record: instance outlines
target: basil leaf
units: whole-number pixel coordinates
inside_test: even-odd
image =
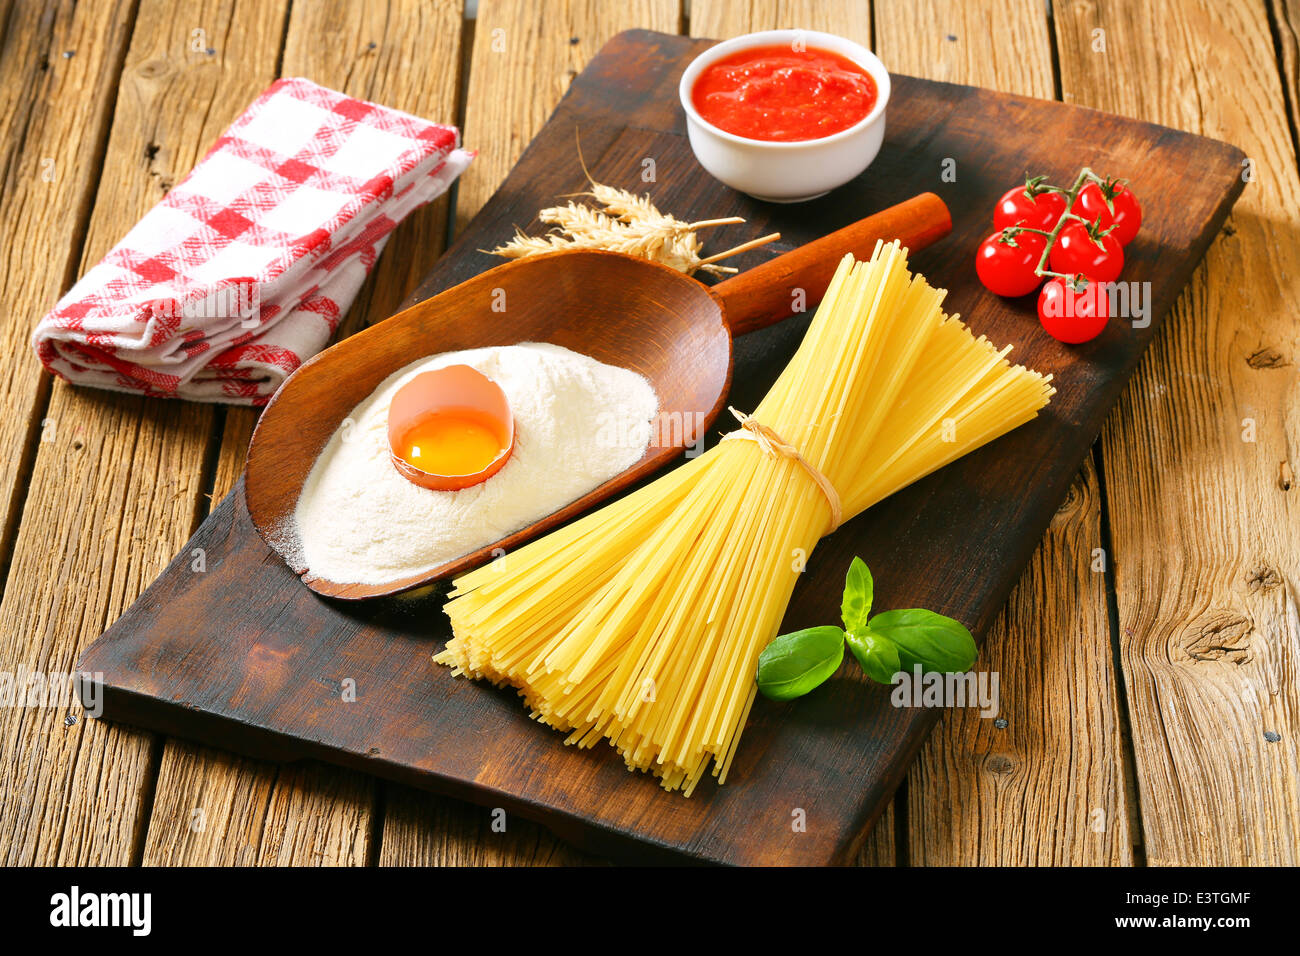
[[[861,633],[847,633],[846,638],[850,651],[868,676],[875,682],[888,685],[893,683],[895,676],[901,668],[898,649],[891,641],[879,634],[874,632],[868,627]]]
[[[969,630],[958,621],[925,609],[904,609],[880,613],[870,620],[869,629],[883,636],[896,645],[902,670],[911,671],[917,663],[926,671],[963,673],[971,668],[977,656],[977,650]]]
[[[866,626],[873,599],[873,579],[867,566],[860,557],[855,557],[852,562],[848,571],[842,601],[842,617],[845,630],[850,633],[861,632]]]
[[[788,700],[804,695],[821,684],[833,674],[842,661],[844,650],[844,633],[840,628],[833,626],[821,626],[794,632],[776,637],[760,654],[757,678],[759,692],[774,700]]]

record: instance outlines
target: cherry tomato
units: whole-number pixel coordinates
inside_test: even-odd
[[[1093,238],[1085,224],[1077,221],[1070,221],[1060,230],[1049,257],[1051,271],[1072,275],[1079,274],[1098,282],[1112,282],[1118,278],[1123,268],[1124,258],[1123,247],[1113,233]]]
[[[1142,210],[1133,193],[1125,185],[1108,179],[1105,184],[1089,183],[1079,192],[1070,211],[1091,221],[1096,221],[1104,229],[1115,226],[1111,234],[1115,236],[1122,245],[1127,245],[1136,235],[1142,222]]]
[[[1109,316],[1109,299],[1103,285],[1078,276],[1070,281],[1056,276],[1047,282],[1039,296],[1037,309],[1040,322],[1045,330],[1057,340],[1070,344],[1086,342],[1098,336],[1106,326]]]
[[[1040,261],[1045,245],[1045,238],[1039,234],[1022,232],[1011,237],[1000,231],[987,237],[978,248],[976,258],[976,270],[981,282],[991,291],[1000,296],[1015,297],[1026,295],[1035,290],[1043,280],[1034,271]]]
[[[998,230],[1017,225],[1051,231],[1066,208],[1065,198],[1061,193],[1054,191],[1038,192],[1031,196],[1035,186],[1027,184],[1013,188],[1002,195],[996,205],[993,220],[994,227]]]

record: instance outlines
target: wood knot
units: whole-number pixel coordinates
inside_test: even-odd
[[[1186,653],[1195,661],[1223,661],[1239,665],[1249,662],[1250,638],[1253,631],[1253,623],[1250,618],[1238,611],[1220,608],[1212,609],[1187,626],[1181,642]]]
[[[142,63],[137,69],[137,74],[142,77],[148,79],[154,79],[163,76],[169,72],[169,66],[166,60],[154,59]]]
[[[1274,569],[1266,565],[1261,565],[1249,573],[1246,577],[1246,582],[1249,592],[1254,593],[1273,589],[1281,585],[1282,581],[1280,574]]]
[[[1284,491],[1289,491],[1294,485],[1294,475],[1289,461],[1285,460],[1279,461],[1278,484],[1279,488]]]
[[[1014,762],[1011,757],[1005,754],[991,754],[986,758],[985,765],[986,770],[991,773],[999,776],[1012,774],[1014,767]]]
[[[1254,369],[1275,369],[1284,367],[1290,364],[1285,358],[1282,353],[1271,347],[1265,346],[1258,349],[1247,357],[1247,364]]]
[[[1071,482],[1063,499],[1054,514],[1052,521],[1053,526],[1069,519],[1083,506],[1086,499],[1087,491],[1085,472],[1081,469]]]

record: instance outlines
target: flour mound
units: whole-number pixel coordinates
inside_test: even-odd
[[[650,441],[659,401],[650,383],[641,375],[551,344],[532,343],[447,353],[418,360],[390,376],[346,418],[322,451],[305,484],[294,514],[300,557],[313,574],[341,583],[382,584],[427,571],[510,534],[576,500],[640,460]],[[434,491],[405,480],[390,463],[387,441],[387,410],[396,391],[418,373],[454,364],[470,365],[498,384],[505,393],[515,419],[515,446],[509,462],[486,482],[458,491]]]

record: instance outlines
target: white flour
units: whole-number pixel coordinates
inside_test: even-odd
[[[384,380],[370,397],[359,404],[331,438],[312,469],[294,510],[300,558],[314,574],[341,583],[381,584],[423,572],[497,540],[570,503],[638,461],[648,445],[659,401],[650,383],[640,375],[557,346],[533,343],[440,354],[414,362]],[[510,459],[498,473],[480,484],[458,491],[434,491],[405,480],[391,464],[387,442],[387,411],[395,391],[419,372],[454,364],[471,365],[502,387],[515,420],[515,445]]]

